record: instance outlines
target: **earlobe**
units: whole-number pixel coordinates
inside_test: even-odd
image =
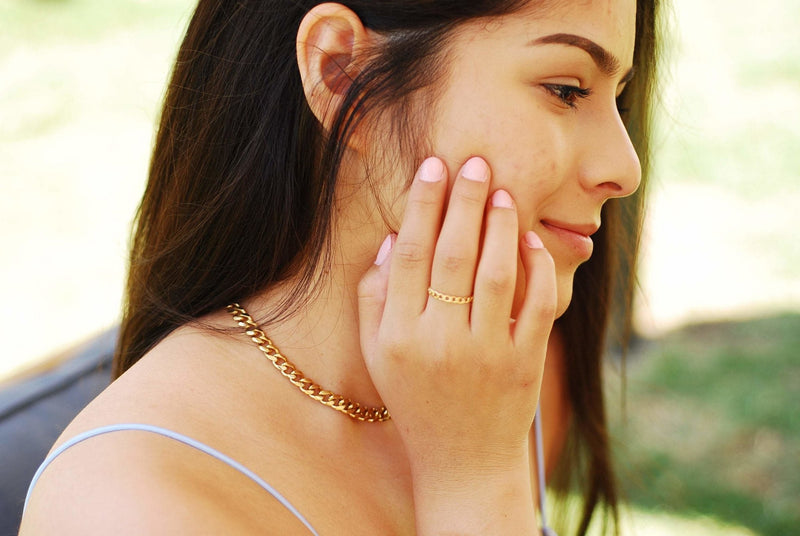
[[[357,52],[366,45],[367,33],[359,17],[350,9],[340,4],[332,3],[325,3],[316,6],[307,13],[301,23],[297,33],[296,46],[297,60],[306,98],[312,111],[324,128],[328,129],[357,70]]]

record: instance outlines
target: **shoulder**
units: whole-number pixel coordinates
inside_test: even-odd
[[[175,534],[194,533],[225,534],[284,534],[286,529],[297,524],[281,505],[256,489],[255,484],[224,465],[209,463],[200,452],[165,438],[141,432],[129,431],[99,436],[68,449],[47,468],[46,475],[34,489],[21,528],[21,535],[54,534],[70,535],[119,534]]]
[[[138,430],[125,430],[99,435],[68,448],[49,465],[33,489],[20,534],[172,534],[193,533],[274,534],[301,533],[300,522],[253,480],[204,452],[159,434]],[[220,350],[232,344],[217,344],[224,335],[188,328],[175,332],[92,402],[70,425],[56,443],[56,447],[89,430],[118,423],[142,423],[176,431],[224,453],[248,467],[253,463],[252,452],[237,445],[249,443],[244,435],[250,410],[246,405],[249,371]]]
[[[213,499],[204,487],[187,485],[188,476],[180,469],[186,453],[179,454],[166,445],[132,432],[119,432],[85,441],[63,452],[46,470],[33,490],[23,521],[21,534],[161,534],[182,532],[200,523],[210,526],[220,526],[228,521],[215,514],[215,509],[203,508]],[[181,531],[174,530],[176,524],[183,527]]]

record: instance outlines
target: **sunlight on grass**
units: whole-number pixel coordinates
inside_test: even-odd
[[[672,514],[652,512],[632,508],[628,513],[623,514],[622,528],[621,532],[622,536],[758,536],[758,534],[744,527],[727,524],[715,519],[708,517],[687,518]]]
[[[619,376],[609,373],[609,405],[615,422],[616,456],[627,498],[639,508],[711,517],[747,527],[764,536],[784,536],[800,526],[800,474],[797,469],[800,458],[800,414],[794,409],[800,399],[800,314],[788,314],[743,321],[710,323],[687,326],[656,341],[643,342],[631,357],[627,371],[627,414],[619,420]]]
[[[634,504],[621,504],[620,509],[620,536],[763,536],[759,532],[737,524],[723,521],[707,515],[688,514],[647,509]],[[585,536],[602,536],[602,531],[596,518]],[[574,533],[559,526],[557,522],[551,522],[555,528],[561,528],[560,536]],[[580,501],[578,496],[570,495],[567,501],[576,506]],[[549,504],[553,504],[554,497],[548,492]]]

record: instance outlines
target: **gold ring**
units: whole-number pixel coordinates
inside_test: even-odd
[[[474,298],[472,295],[468,296],[457,296],[445,294],[435,290],[430,287],[427,290],[428,295],[433,298],[440,301],[447,303],[456,304],[468,304],[472,302]]]

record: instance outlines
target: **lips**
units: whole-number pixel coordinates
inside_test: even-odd
[[[541,224],[552,236],[556,238],[577,256],[584,259],[588,259],[591,255],[593,250],[593,243],[591,236],[599,229],[599,225],[594,223],[574,223],[562,222],[554,220],[541,220]]]
[[[599,230],[599,224],[592,223],[578,224],[566,223],[553,220],[541,220],[542,224],[550,228],[560,229],[582,235],[588,238]]]

